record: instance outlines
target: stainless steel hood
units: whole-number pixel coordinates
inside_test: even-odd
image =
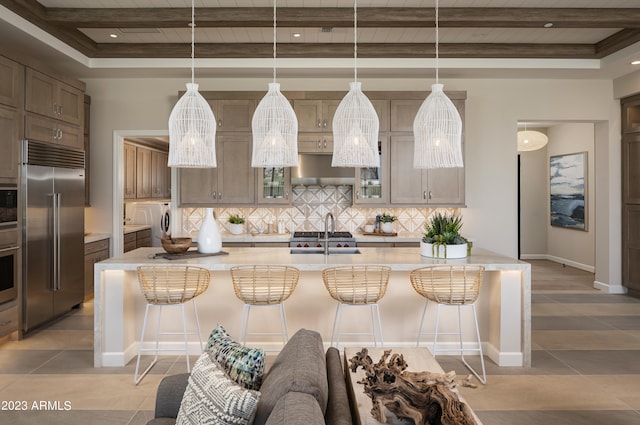
[[[299,163],[298,167],[291,167],[291,180],[292,184],[318,185],[354,185],[355,181],[355,169],[351,167],[331,167],[332,154],[314,154],[304,153],[298,155]]]

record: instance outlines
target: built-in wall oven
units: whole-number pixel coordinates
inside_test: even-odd
[[[18,241],[19,236],[17,223],[18,223],[17,185],[0,183],[0,305],[17,298],[18,269],[19,259],[19,250]]]

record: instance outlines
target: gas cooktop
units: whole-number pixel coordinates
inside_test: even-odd
[[[292,240],[315,239],[324,238],[324,232],[312,231],[295,231],[292,236]],[[337,232],[329,232],[327,236],[331,239],[353,239],[353,235],[347,231],[339,231]]]

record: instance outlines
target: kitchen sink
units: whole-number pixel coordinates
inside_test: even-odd
[[[324,254],[324,248],[290,248],[290,254]],[[329,255],[342,254],[360,254],[361,252],[358,248],[329,248]]]

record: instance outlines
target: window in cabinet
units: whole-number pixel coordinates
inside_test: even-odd
[[[257,170],[259,174],[257,191],[259,204],[280,204],[287,205],[291,203],[290,167],[274,167],[270,168],[262,168]]]
[[[378,143],[379,161],[379,166],[374,168],[356,168],[354,196],[353,200],[354,204],[385,204],[389,203],[389,150],[388,137],[381,137]]]

